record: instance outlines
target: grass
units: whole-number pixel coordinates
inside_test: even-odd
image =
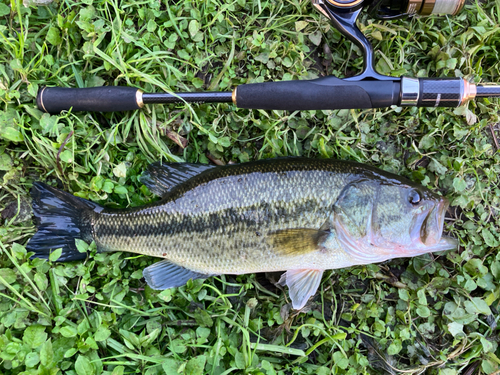
[[[408,374],[495,374],[500,368],[497,324],[500,299],[499,186],[500,159],[496,143],[499,101],[483,99],[462,108],[422,108],[296,112],[244,110],[225,104],[148,106],[143,111],[111,114],[77,113],[50,116],[35,109],[35,94],[42,85],[81,87],[104,85],[132,85],[149,92],[160,91],[229,90],[242,83],[318,77],[326,74],[353,75],[363,66],[359,50],[343,38],[306,1],[220,0],[188,1],[66,0],[37,7],[3,0],[0,4],[0,207],[3,222],[0,228],[0,372],[4,374],[244,374],[350,374],[373,373]],[[370,164],[408,177],[446,195],[453,203],[445,228],[461,242],[457,251],[327,272],[319,292],[303,313],[288,309],[286,292],[275,288],[264,275],[222,276],[159,293],[146,288],[141,271],[155,260],[125,253],[95,254],[84,262],[63,264],[29,259],[24,246],[35,231],[29,205],[29,190],[33,182],[41,179],[80,196],[114,207],[138,206],[154,198],[137,180],[147,164],[157,160],[228,163],[289,155],[348,159]],[[378,70],[383,74],[418,76],[462,76],[474,81],[499,81],[500,2],[468,3],[460,15],[384,22],[362,17],[360,27],[374,44]]]

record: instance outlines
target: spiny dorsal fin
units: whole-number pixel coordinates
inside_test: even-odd
[[[315,294],[320,284],[324,270],[304,269],[300,270],[288,270],[282,275],[279,281],[279,285],[287,285],[289,289],[289,293],[292,303],[293,308],[298,310],[303,308],[311,296]]]
[[[284,255],[298,255],[305,254],[319,250],[322,242],[325,240],[329,233],[328,231],[303,228],[295,228],[293,229],[289,229],[281,230],[268,234],[268,241],[273,247],[277,254]]]
[[[214,167],[210,165],[189,163],[164,163],[156,162],[147,166],[147,170],[141,176],[140,181],[150,189],[155,194],[159,196],[163,196],[170,191],[172,187],[185,181],[198,174]]]
[[[175,264],[167,260],[163,260],[150,266],[143,270],[143,275],[148,285],[155,290],[162,290],[185,285],[189,279],[204,279],[214,275],[196,272]]]

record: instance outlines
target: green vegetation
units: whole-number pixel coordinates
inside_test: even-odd
[[[69,113],[53,117],[34,109],[37,89],[44,84],[75,87],[130,84],[148,92],[163,91],[228,90],[241,83],[311,78],[327,74],[352,75],[363,66],[359,50],[339,35],[306,1],[230,0],[121,0],[61,0],[45,6],[26,7],[19,1],[0,1],[0,214],[0,373],[5,374],[243,374],[354,374],[367,373],[494,374],[500,370],[497,323],[500,298],[499,212],[500,202],[500,156],[495,146],[499,106],[498,100],[481,100],[459,109],[399,109],[289,112],[240,110],[228,104],[149,106],[141,111],[111,114]],[[316,298],[300,313],[289,309],[286,292],[276,288],[264,275],[225,276],[190,283],[185,287],[159,292],[146,288],[141,270],[157,260],[127,253],[95,254],[85,261],[66,264],[30,259],[23,246],[34,233],[28,194],[33,181],[42,180],[86,198],[114,207],[138,206],[154,198],[137,179],[148,163],[157,160],[238,162],[287,155],[340,158],[364,162],[406,176],[443,193],[453,202],[445,229],[461,240],[457,251],[327,272]],[[363,17],[360,26],[374,44],[379,71],[385,74],[419,76],[463,76],[474,81],[499,81],[500,1],[469,4],[459,16],[382,22]]]

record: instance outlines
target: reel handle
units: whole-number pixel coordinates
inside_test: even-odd
[[[348,11],[341,11],[325,2],[312,1],[317,10],[327,17],[337,30],[359,47],[363,53],[363,71],[357,76],[349,78],[349,80],[358,81],[365,79],[375,79],[380,81],[385,80],[392,80],[393,77],[382,75],[375,71],[374,53],[372,45],[363,33],[359,29],[356,24],[356,22],[362,10],[361,4]]]

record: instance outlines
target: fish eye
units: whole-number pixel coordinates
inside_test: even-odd
[[[421,200],[421,196],[420,195],[416,190],[411,190],[408,196],[408,198],[409,202],[413,205],[417,205],[419,204]]]

